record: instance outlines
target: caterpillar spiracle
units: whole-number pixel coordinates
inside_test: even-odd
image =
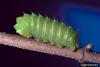
[[[40,15],[38,15],[34,13],[30,14],[24,13],[24,15],[16,18],[16,22],[17,22],[14,26],[15,29],[17,33],[18,33],[23,36],[28,38],[33,37],[39,40],[45,42],[43,43],[48,43],[48,42],[52,45],[58,46],[61,47],[67,47],[71,50],[74,51],[79,48],[78,40],[77,36],[77,32],[69,25],[65,25],[64,23],[60,23],[59,21],[50,19],[51,18],[45,17],[43,16],[39,14]]]

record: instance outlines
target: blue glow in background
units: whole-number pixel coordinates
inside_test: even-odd
[[[92,43],[94,47],[93,48],[94,51],[99,52],[100,52],[100,11],[96,9],[92,9],[84,6],[78,5],[77,6],[75,5],[71,6],[73,5],[65,5],[61,7],[61,13],[60,13],[63,17],[64,15],[64,22],[66,22],[67,24],[67,22],[71,25],[78,31],[80,40],[80,47],[83,47],[89,43]]]

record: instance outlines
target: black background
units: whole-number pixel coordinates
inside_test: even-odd
[[[54,17],[58,19],[59,20],[63,19],[59,16],[59,15],[57,11],[59,9],[59,5],[60,5],[65,2],[70,3],[83,4],[95,7],[99,7],[100,2],[97,1],[99,0],[64,0],[66,1],[62,0],[0,0],[0,32],[14,33],[15,35],[15,31],[13,27],[13,26],[16,22],[16,17],[22,15],[23,12],[30,12],[41,13],[42,15],[46,15],[52,18]],[[76,61],[71,59],[58,56],[55,56],[46,54],[33,51],[24,50],[12,47],[1,45],[0,46],[0,67],[5,67],[3,66],[12,67],[10,66],[17,67],[32,67],[30,66],[35,67],[79,67],[80,64]]]

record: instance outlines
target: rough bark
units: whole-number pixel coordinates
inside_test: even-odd
[[[55,55],[67,57],[77,60],[80,62],[90,61],[98,63],[100,63],[100,53],[90,52],[90,50],[92,47],[91,43],[90,45],[89,43],[86,47],[82,48],[79,49],[75,52],[70,51],[68,48],[61,48],[54,46],[52,46],[48,44],[36,41],[37,40],[25,38],[18,35],[4,33],[0,32],[0,44],[7,45],[7,46],[11,46],[23,49],[31,50],[41,52],[50,54]]]

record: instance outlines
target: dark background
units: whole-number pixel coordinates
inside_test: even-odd
[[[45,16],[46,15],[51,18],[56,18],[58,20],[63,21],[63,16],[60,16],[58,10],[59,10],[59,6],[64,3],[66,2],[68,3],[83,4],[95,7],[97,8],[100,7],[100,5],[98,4],[100,4],[99,0],[0,0],[0,32],[14,33],[15,35],[15,31],[13,27],[13,26],[16,22],[16,17],[22,15],[24,11],[25,12],[30,13],[28,12],[33,12],[38,14],[39,13]],[[3,66],[12,67],[10,66],[17,67],[31,67],[29,66],[38,67],[79,67],[80,65],[81,64],[76,61],[71,59],[58,56],[55,56],[41,53],[33,51],[24,50],[12,47],[1,45],[0,46],[0,67],[5,67]]]

